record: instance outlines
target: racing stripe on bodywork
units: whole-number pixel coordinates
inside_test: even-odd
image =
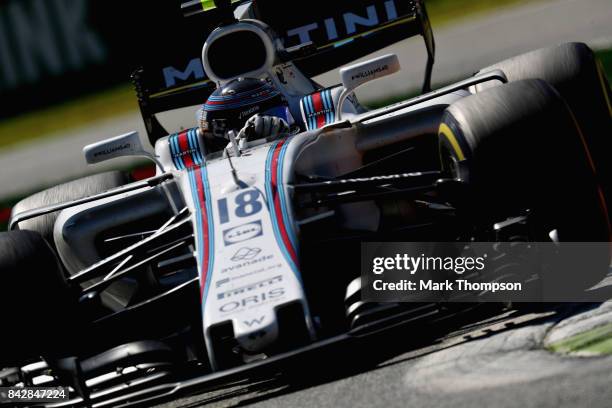
[[[324,103],[326,110],[326,124],[330,124],[334,122],[335,120],[335,109],[333,103],[331,92],[329,89],[324,91],[323,92],[322,94]]]
[[[326,122],[325,117],[322,113],[323,113],[325,109],[323,105],[322,92],[312,94],[312,98],[314,107],[316,123],[316,128],[320,128],[324,126]]]
[[[189,178],[193,200],[195,206],[197,254],[199,268],[198,272],[200,280],[200,291],[203,306],[206,302],[206,298],[209,290],[211,277],[214,263],[214,227],[212,219],[211,196],[206,167],[196,166],[189,170]]]
[[[310,94],[307,98],[309,108],[310,112],[309,117],[310,126],[309,128],[310,130],[317,129],[316,114],[314,107],[313,99],[311,95]]]
[[[290,139],[284,139],[273,144],[269,151],[266,163],[266,194],[275,236],[283,254],[298,278],[301,282],[301,277],[298,270],[297,242],[293,225],[289,217],[285,193],[282,187],[283,179],[282,177],[284,156]]]
[[[308,131],[316,128],[316,123],[314,119],[314,110],[312,106],[312,99],[310,95],[304,97],[301,102],[304,114],[304,117]]]
[[[288,205],[288,201],[286,195],[286,190],[283,188],[278,189],[279,192],[281,208],[283,219],[286,220],[285,225],[290,225],[287,229],[289,233],[289,238],[293,247],[297,249],[298,247],[298,243],[296,235],[295,230],[291,221]],[[283,186],[284,184],[284,177],[283,166],[285,159],[286,152],[290,144],[291,138],[288,138],[281,148],[280,156],[278,162],[277,170],[278,184],[276,185]]]
[[[323,91],[316,92],[301,99],[301,104],[304,112],[305,120],[308,130],[312,130],[321,128],[335,121],[335,110],[333,102],[332,94],[330,89],[324,89]]]
[[[204,159],[201,148],[201,144],[198,137],[197,129],[191,129],[169,136],[169,142],[172,159],[174,165],[177,170],[183,170],[204,164]]]
[[[183,170],[185,167],[180,154],[180,150],[178,144],[178,134],[174,134],[169,137],[168,141],[170,148],[172,160],[174,165],[177,170]]]
[[[189,168],[193,167],[194,163],[191,151],[189,144],[188,138],[187,131],[179,133],[177,138],[181,156],[185,166],[185,168]]]
[[[192,129],[188,131],[189,144],[193,152],[193,160],[196,165],[202,165],[204,162],[204,160],[200,143],[197,132],[197,129]]]

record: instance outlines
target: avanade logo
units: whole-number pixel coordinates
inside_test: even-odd
[[[262,250],[259,248],[255,248],[243,247],[238,250],[231,259],[232,261],[237,262],[241,261],[254,259],[256,257],[260,254]]]

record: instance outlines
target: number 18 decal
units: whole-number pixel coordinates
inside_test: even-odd
[[[231,205],[233,207],[230,211],[230,205],[227,198],[218,199],[218,207],[221,225],[230,222],[231,216],[235,216],[239,218],[244,218],[249,217],[258,213],[262,210],[263,206],[262,202],[260,200],[261,196],[258,190],[252,189],[254,190],[247,190],[235,196],[234,201]]]

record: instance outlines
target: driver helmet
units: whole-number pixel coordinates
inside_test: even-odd
[[[240,78],[231,81],[214,91],[203,106],[199,114],[200,127],[204,133],[211,134],[215,137],[225,137],[226,132],[231,130],[240,131],[245,125],[248,119],[257,114],[283,118],[290,126],[294,122],[289,111],[287,101],[280,92],[266,81],[252,78]]]

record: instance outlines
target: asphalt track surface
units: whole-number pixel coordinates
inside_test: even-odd
[[[523,6],[501,9],[495,13],[464,20],[452,26],[434,29],[437,45],[437,61],[434,73],[434,82],[441,83],[467,76],[493,63],[530,50],[570,41],[584,41],[594,46],[609,47],[612,43],[612,4],[610,0],[543,0]],[[134,159],[120,160],[95,166],[87,166],[81,152],[84,145],[133,130],[139,130],[144,136],[144,130],[141,119],[135,114],[129,114],[100,122],[89,127],[51,136],[43,140],[17,146],[0,152],[0,199],[30,192],[39,188],[91,173],[132,164]],[[418,87],[422,78],[425,59],[424,47],[420,38],[414,38],[380,51],[376,54],[395,52],[400,56],[402,72],[391,77],[366,86],[357,93],[363,101],[392,96]],[[326,85],[339,82],[338,71],[315,78]],[[187,118],[193,117],[193,112],[189,112]]]
[[[352,349],[323,355],[305,364],[291,367],[293,374],[280,375],[229,386],[224,389],[179,399],[159,406],[164,408],[227,407],[250,405],[257,407],[450,407],[575,407],[608,408],[612,406],[612,357],[580,357],[555,354],[543,348],[546,338],[562,323],[571,318],[573,325],[595,313],[603,313],[609,320],[612,315],[612,303],[589,304],[543,305],[527,310],[478,309],[462,313],[440,321],[427,321],[382,334]],[[612,274],[600,289],[612,296]]]

